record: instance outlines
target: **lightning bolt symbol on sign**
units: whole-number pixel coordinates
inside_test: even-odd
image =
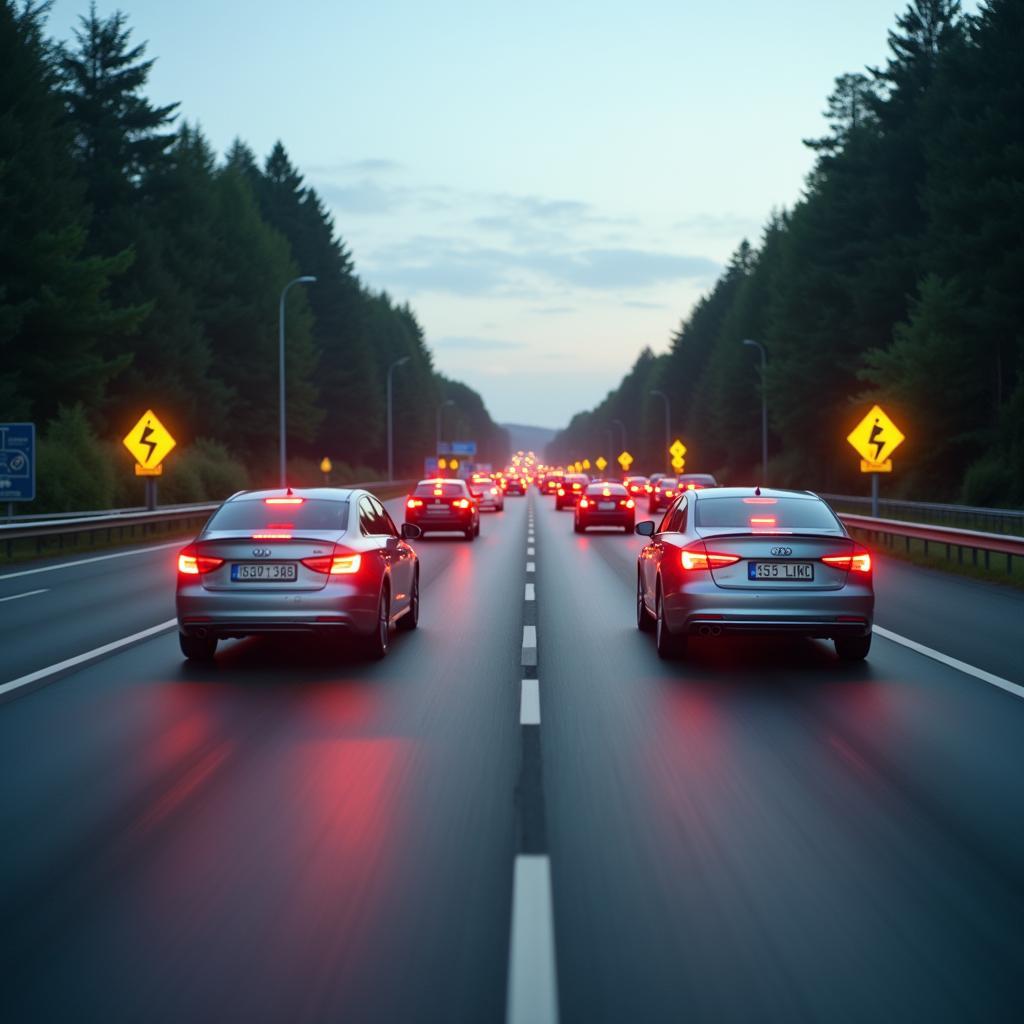
[[[144,461],[148,462],[157,446],[157,442],[148,439],[153,432],[151,424],[147,422],[142,431],[139,439],[139,443],[149,446],[149,453]]]

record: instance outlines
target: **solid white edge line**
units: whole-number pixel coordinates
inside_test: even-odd
[[[526,602],[535,601],[535,585],[532,583],[525,583],[525,593],[524,598]]]
[[[554,933],[551,895],[550,864],[548,856],[520,854],[515,858],[506,1015],[507,1024],[558,1024],[558,1007]]]
[[[535,562],[529,561],[526,564],[526,573],[535,573]]]
[[[177,625],[177,619],[174,618],[76,656],[64,660],[55,664],[9,681],[0,685],[0,698],[5,696],[21,688],[74,667],[99,659],[105,655],[168,630]]]
[[[1024,687],[1013,682],[945,654],[879,626],[873,625],[873,633],[966,674],[988,683],[1020,698],[1024,698]]]
[[[26,597],[45,593],[49,592],[49,588],[44,588],[0,598],[0,603],[15,600]]]
[[[520,724],[524,726],[537,726],[541,725],[539,697],[539,681],[535,679],[522,679],[521,684]]]
[[[184,546],[185,540],[176,542],[154,545],[85,558],[70,562],[34,568],[0,575],[0,581],[39,573],[60,570],[105,560]]]

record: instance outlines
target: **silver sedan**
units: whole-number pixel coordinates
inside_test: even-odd
[[[785,633],[832,639],[841,660],[861,660],[867,656],[871,644],[874,603],[871,553],[852,539],[827,503],[812,493],[748,488],[717,488],[682,492],[657,526],[652,520],[639,523],[635,532],[651,538],[639,555],[636,602],[638,628],[655,631],[658,652],[665,658],[685,654],[688,636],[716,636],[734,633]]]
[[[211,660],[220,639],[263,634],[296,633],[333,635],[361,641],[376,658],[388,653],[391,628],[416,629],[419,611],[419,568],[417,555],[405,541],[420,536],[419,527],[408,523],[399,530],[377,498],[362,490],[318,488],[241,492],[231,497],[216,511],[193,542],[179,553],[176,599],[180,646],[187,659]]]

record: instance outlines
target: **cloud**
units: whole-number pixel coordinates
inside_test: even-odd
[[[575,253],[547,254],[533,254],[532,259],[535,267],[556,280],[588,289],[613,289],[647,287],[675,280],[712,277],[720,271],[720,265],[708,258],[652,251],[622,248],[618,249],[593,249]]]
[[[364,179],[351,184],[341,185],[328,183],[316,186],[318,191],[328,204],[347,213],[370,214],[392,213],[404,205],[407,199],[401,190],[383,187],[368,179]]]
[[[738,242],[741,237],[757,236],[761,229],[761,222],[751,218],[731,213],[721,214],[708,214],[704,213],[678,221],[671,226],[676,231],[693,233],[707,236],[735,238]]]
[[[669,308],[664,303],[658,303],[634,300],[626,300],[623,305],[630,308],[640,309],[661,310]]]
[[[567,306],[563,306],[551,305],[553,306],[537,307],[532,309],[531,312],[541,315],[559,315],[570,314],[576,312],[575,307]]]
[[[527,347],[524,342],[468,336],[448,336],[436,340],[432,343],[435,348],[476,350],[483,351],[512,350],[523,349]]]

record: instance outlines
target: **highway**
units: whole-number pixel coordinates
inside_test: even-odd
[[[0,692],[0,953],[2,1021],[780,1021],[1018,1021],[1024,1017],[1019,971],[1024,959],[1024,594],[878,557],[876,635],[868,663],[840,664],[829,643],[798,639],[698,640],[686,662],[664,663],[633,621],[638,536],[572,533],[572,516],[533,491],[484,519],[478,542],[432,538],[414,542],[423,567],[420,630],[398,635],[387,659],[372,663],[305,640],[232,640],[208,668],[183,662],[173,627],[174,546],[100,555],[87,561],[0,567],[0,682],[25,680]]]

